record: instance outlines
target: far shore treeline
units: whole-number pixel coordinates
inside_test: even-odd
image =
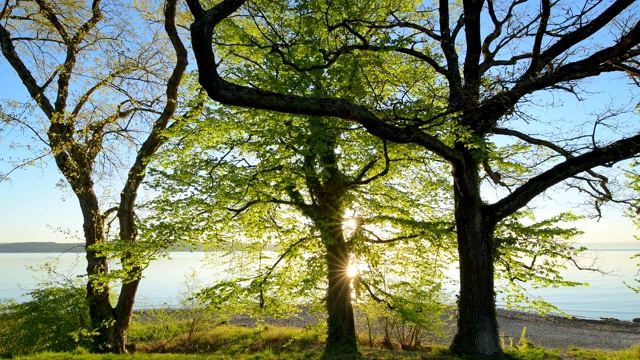
[[[45,242],[16,242],[14,243],[0,243],[0,253],[85,253],[85,243],[67,243]],[[172,252],[203,251],[199,245],[195,247],[183,246],[181,247],[175,246],[169,250]]]

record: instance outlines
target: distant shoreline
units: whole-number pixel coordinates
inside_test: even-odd
[[[58,254],[67,253],[85,253],[85,243],[67,243],[45,242],[16,242],[14,243],[0,243],[0,253],[54,253]],[[194,248],[180,247],[176,247],[169,250],[172,252],[202,251],[200,247]]]
[[[66,243],[44,242],[17,242],[15,243],[0,243],[0,253],[85,253],[85,243]]]
[[[68,243],[46,242],[13,242],[11,243],[0,243],[0,253],[54,253],[58,254],[67,253],[85,253],[85,243]],[[636,251],[640,253],[640,243],[591,243],[581,245],[587,247],[589,252],[601,252],[620,251],[629,252]],[[197,247],[181,246],[176,246],[169,250],[171,252],[198,252],[203,251],[202,246],[198,245]],[[273,245],[269,245],[266,250],[275,251],[276,247]]]

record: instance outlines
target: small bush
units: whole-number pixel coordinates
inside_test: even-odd
[[[0,302],[0,353],[17,355],[45,351],[72,351],[79,347],[90,347],[92,334],[88,306],[86,299],[86,290],[79,285],[70,287],[48,286],[30,291],[31,301],[20,303],[11,300]]]
[[[419,350],[426,345],[432,345],[440,342],[449,335],[447,325],[447,313],[437,304],[425,306],[419,312],[402,309],[393,311],[388,309],[385,304],[374,302],[362,302],[355,305],[356,318],[356,326],[360,344],[371,347],[380,347],[388,349]]]

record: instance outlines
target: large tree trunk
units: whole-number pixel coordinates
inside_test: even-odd
[[[495,355],[503,353],[500,344],[496,315],[494,283],[493,242],[493,231],[495,226],[484,219],[482,211],[482,203],[479,190],[479,178],[476,163],[469,154],[464,167],[453,170],[456,178],[455,195],[455,215],[458,245],[460,274],[460,292],[458,302],[458,330],[452,342],[451,348],[455,353],[482,355]]]
[[[91,188],[83,187],[79,188],[75,187],[75,191],[79,201],[84,221],[83,226],[85,238],[88,280],[87,285],[87,297],[89,305],[89,312],[92,326],[96,334],[93,339],[93,351],[98,353],[111,352],[114,339],[113,326],[115,322],[115,315],[109,297],[109,284],[104,282],[100,277],[108,273],[108,262],[106,257],[97,253],[91,246],[105,242],[104,225],[97,199]]]
[[[336,224],[334,219],[331,230],[330,238],[324,237],[327,252],[328,278],[327,306],[328,316],[327,320],[328,328],[328,333],[325,350],[323,354],[323,359],[354,359],[359,357],[358,351],[351,291],[351,281],[347,274],[349,262],[349,253],[348,246],[344,239],[341,223]]]
[[[115,308],[116,320],[114,326],[114,337],[113,342],[114,352],[119,353],[127,353],[127,332],[132,318],[135,299],[142,274],[142,268],[136,261],[136,255],[126,251],[122,256],[121,262],[129,271],[126,277],[126,282],[122,284],[119,295],[117,304]],[[135,223],[134,208],[134,204],[137,194],[138,187],[141,182],[143,170],[139,169],[137,165],[141,162],[139,154],[135,165],[132,168],[129,174],[129,180],[121,193],[121,198],[117,214],[119,221],[120,230],[119,233],[121,242],[132,243],[137,240],[137,228]],[[139,181],[135,180],[140,177]]]
[[[86,256],[88,265],[86,270],[89,277],[87,284],[87,294],[89,301],[89,307],[92,326],[97,332],[93,340],[93,351],[100,353],[108,352],[122,354],[127,352],[127,340],[126,336],[133,313],[133,308],[142,270],[139,266],[133,266],[128,277],[133,280],[122,285],[119,295],[117,304],[115,308],[110,303],[109,284],[98,277],[109,273],[107,258],[96,253],[91,246],[105,241],[104,222],[98,207],[98,201],[95,195],[90,191],[78,196],[84,218],[85,239],[87,247]],[[135,241],[136,233],[132,213],[125,217],[119,210],[120,224],[124,223],[121,219],[128,219],[127,226],[121,227],[120,236],[125,238],[129,241]],[[124,265],[132,260],[125,257],[122,261]]]
[[[127,342],[127,334],[133,313],[133,307],[135,302],[135,298],[140,281],[139,276],[137,279],[122,285],[120,292],[118,303],[115,309],[115,313],[117,318],[114,327],[114,335],[113,342],[114,352],[119,353],[128,353]],[[135,271],[141,274],[141,270],[137,269]]]

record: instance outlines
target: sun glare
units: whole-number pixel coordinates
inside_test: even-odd
[[[357,219],[355,218],[347,218],[343,220],[343,228],[346,230],[353,231],[357,228],[358,224]]]
[[[356,265],[352,264],[350,264],[347,269],[347,274],[349,278],[355,278],[358,274],[358,268]]]

